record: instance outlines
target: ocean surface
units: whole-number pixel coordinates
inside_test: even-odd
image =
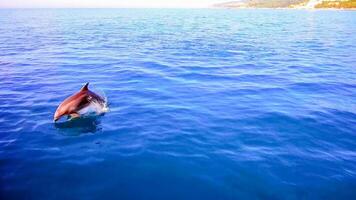
[[[33,199],[37,200],[60,199],[145,199],[149,200],[184,199],[210,200],[241,199],[356,199],[356,11],[256,10],[192,9],[66,9],[10,10],[2,9],[0,13],[0,199]],[[80,89],[86,82],[90,82],[90,88],[108,99],[110,111],[104,115],[54,124],[53,115],[60,102]]]

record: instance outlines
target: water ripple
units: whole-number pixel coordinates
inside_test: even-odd
[[[0,14],[0,194],[4,199],[68,199],[74,196],[85,199],[314,199],[354,199],[356,178],[355,127],[356,122],[355,39],[356,22],[355,12],[335,11],[270,10],[164,9],[90,9],[8,10],[2,9]],[[61,101],[81,88],[84,82],[91,82],[91,89],[108,98],[110,111],[103,116],[56,124],[52,123],[53,112]]]

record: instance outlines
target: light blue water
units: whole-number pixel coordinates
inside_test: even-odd
[[[356,12],[350,11],[247,10],[214,10],[164,9],[54,10],[0,10],[0,199],[220,199],[356,199]],[[52,122],[53,114],[58,104],[89,81],[94,91],[105,93],[109,101],[110,111],[104,116],[57,125]]]

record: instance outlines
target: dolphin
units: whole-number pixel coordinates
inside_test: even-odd
[[[102,106],[105,106],[105,99],[100,96],[89,90],[88,87],[89,83],[86,83],[80,90],[80,91],[65,99],[58,107],[55,112],[53,120],[55,122],[61,118],[61,117],[66,115],[71,117],[71,119],[75,118],[80,117],[83,112],[92,104],[90,103],[98,103]]]

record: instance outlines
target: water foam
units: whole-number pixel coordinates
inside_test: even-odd
[[[91,101],[89,105],[84,108],[80,110],[79,109],[79,114],[83,116],[100,115],[105,113],[109,111],[108,102],[106,97],[104,95],[104,102],[100,102],[95,100]]]

